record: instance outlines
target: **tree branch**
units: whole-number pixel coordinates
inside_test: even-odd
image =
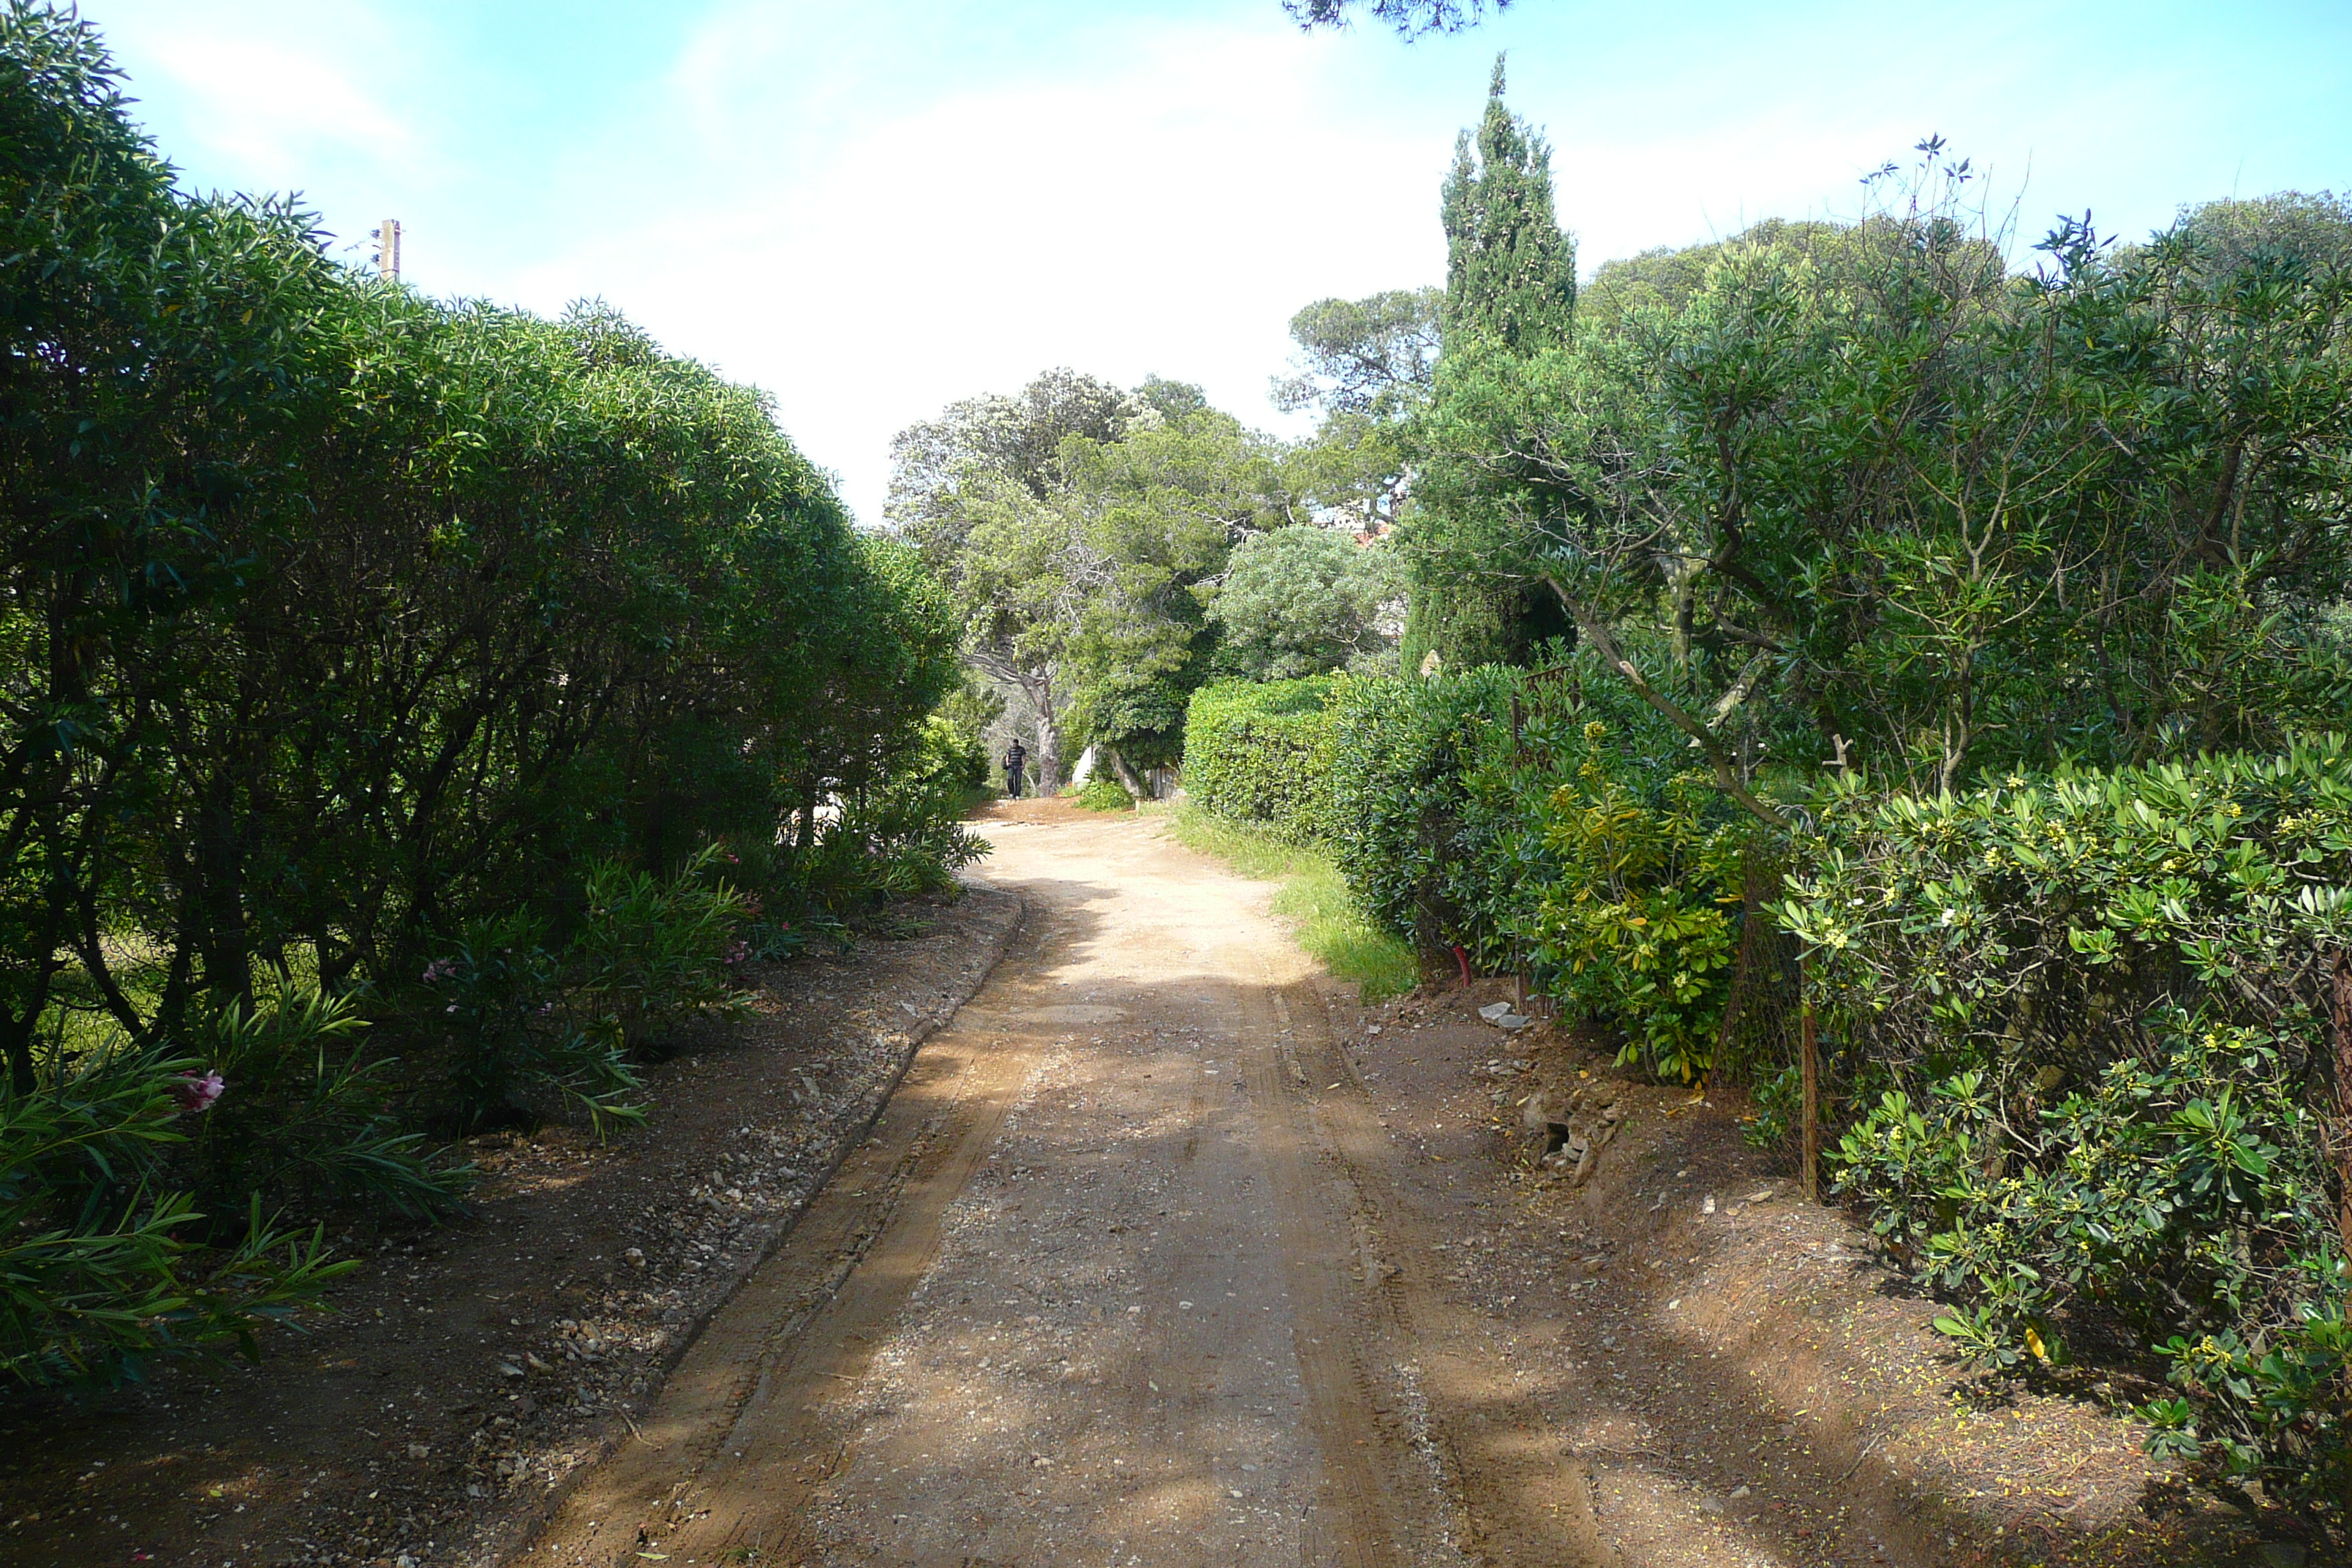
[[[1547,574],[1542,580],[1549,586],[1575,623],[1589,646],[1624,679],[1637,696],[1688,736],[1711,764],[1718,787],[1758,819],[1777,829],[1787,830],[1794,826],[1790,819],[1759,797],[1741,780],[1730,756],[1709,727],[1654,687],[1636,665],[1622,652],[1606,623],[1571,596],[1555,576]],[[1764,656],[1759,654],[1748,666],[1734,688],[1729,706],[1718,704],[1718,721],[1751,687]]]

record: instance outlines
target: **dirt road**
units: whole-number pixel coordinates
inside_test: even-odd
[[[1400,1291],[1373,1170],[1387,1152],[1370,1100],[1322,1026],[1307,963],[1265,910],[1266,892],[1125,819],[1090,819],[1048,802],[990,825],[989,880],[1021,892],[1031,911],[992,980],[924,1049],[874,1134],[813,1207],[795,1240],[711,1324],[632,1444],[585,1483],[526,1560],[543,1563],[1331,1563],[1358,1567],[1455,1561],[1464,1519],[1451,1473],[1488,1430],[1499,1436],[1479,1468],[1489,1482],[1549,1453],[1539,1418],[1468,1344],[1454,1347],[1445,1308]],[[1576,1560],[1576,1524],[1550,1499],[1542,1518],[1516,1521],[1549,1563]],[[1457,1408],[1468,1395],[1478,1419],[1433,1421],[1432,1397]]]
[[[1268,891],[1169,841],[1150,821],[1095,817],[1050,800],[999,808],[986,879],[1022,896],[1027,911],[989,983],[921,1050],[890,1105],[785,1245],[712,1321],[618,1454],[590,1474],[518,1564],[1103,1565],[1273,1564],[1379,1568],[1474,1563],[1551,1568],[2238,1563],[2241,1553],[2162,1492],[2128,1422],[2074,1398],[2006,1393],[1982,1408],[1964,1397],[1925,1302],[1893,1289],[1841,1213],[1792,1203],[1727,1110],[1679,1089],[1610,1079],[1608,1055],[1545,1029],[1507,1045],[1474,1012],[1491,987],[1441,990],[1368,1013],[1316,973],[1267,910]],[[1517,1103],[1541,1081],[1607,1089],[1624,1131],[1588,1184],[1517,1164]]]

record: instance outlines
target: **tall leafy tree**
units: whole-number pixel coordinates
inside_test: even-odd
[[[1388,291],[1356,300],[1325,298],[1296,312],[1289,326],[1296,347],[1291,374],[1274,378],[1272,398],[1284,410],[1317,409],[1324,417],[1316,437],[1293,454],[1295,480],[1322,521],[1382,535],[1399,521],[1410,485],[1404,427],[1433,385],[1443,290],[1427,288]]]
[[[1087,740],[1143,764],[1172,762],[1181,750],[1181,721],[1191,693],[1206,677],[1216,630],[1204,615],[1204,602],[1236,545],[1273,530],[1287,530],[1305,521],[1307,511],[1294,483],[1291,451],[1202,402],[1176,419],[1141,419],[1117,443],[1072,442],[1066,447],[1069,480],[1060,501],[1080,549],[1097,553],[1104,567],[1073,647],[1070,672],[1074,712]]]
[[[1065,748],[1062,725],[1071,700],[1063,671],[1088,594],[1107,579],[1108,565],[1079,534],[1057,500],[1066,486],[1066,443],[1116,442],[1148,407],[1113,384],[1059,367],[1041,374],[1016,396],[991,395],[961,401],[894,437],[887,517],[946,586],[962,630],[964,656],[975,668],[1020,696],[1034,737],[1041,787],[1058,788]]]
[[[1767,817],[1778,815],[1753,787],[1760,771],[1843,758],[1930,790],[1955,786],[1981,766],[2045,765],[2063,756],[2136,762],[2203,747],[2273,743],[2294,724],[2334,721],[2347,688],[2326,627],[2352,550],[2344,496],[2352,437],[2347,329],[2352,278],[2318,246],[2246,245],[2190,218],[2139,247],[2113,247],[2077,222],[2060,226],[2033,274],[2012,276],[1974,207],[1967,166],[1930,140],[1909,175],[1890,169],[1864,221],[1824,231],[1777,232],[1722,247],[1688,278],[1533,356],[1485,347],[1448,360],[1426,429],[1429,492],[1457,513],[1514,520],[1522,532],[1464,568],[1505,584],[1542,581],[1608,666],[1685,734],[1727,790]]]
[[[1492,73],[1489,96],[1479,126],[1458,136],[1454,163],[1442,188],[1441,216],[1447,242],[1447,275],[1441,320],[1444,345],[1450,350],[1474,339],[1525,353],[1563,343],[1569,335],[1576,298],[1574,247],[1557,222],[1549,146],[1505,101],[1506,61],[1498,56]]]
[[[1173,759],[1189,692],[1205,677],[1215,634],[1202,603],[1237,542],[1307,517],[1287,448],[1212,407],[1195,385],[1153,377],[1130,395],[1068,372],[1050,372],[1020,397],[971,399],[902,435],[897,445],[891,520],[932,564],[954,601],[971,665],[1022,697],[1034,736],[1041,786],[1057,787],[1066,752],[1095,742],[1146,763]],[[1043,433],[1058,429],[1058,443],[1046,457]]]
[[[1222,634],[1216,652],[1217,672],[1255,680],[1286,679],[1344,669],[1369,675],[1393,673],[1403,588],[1393,552],[1382,542],[1360,543],[1346,531],[1310,526],[1278,530],[1244,540],[1233,552],[1222,583],[1215,587],[1209,609]]]
[[[1271,393],[1277,406],[1288,411],[1314,408],[1328,416],[1355,414],[1391,421],[1411,412],[1426,396],[1433,384],[1444,290],[1428,288],[1386,291],[1360,300],[1323,299],[1301,308],[1292,318],[1288,328],[1296,347],[1293,374],[1275,378]]]

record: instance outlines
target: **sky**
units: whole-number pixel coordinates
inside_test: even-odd
[[[2025,247],[2063,211],[2129,237],[2165,224],[2183,203],[2286,189],[2352,191],[2352,0],[1979,2],[1964,8],[1779,0],[1526,0],[1466,35],[1407,43],[1374,26],[1304,37],[1274,0],[83,0],[129,75],[135,113],[193,188],[299,193],[356,263],[383,216],[403,223],[404,277],[433,296],[483,298],[546,313],[601,297],[678,352],[772,393],[782,426],[868,524],[881,521],[892,434],[962,396],[1016,390],[1041,369],[1066,364],[1129,385],[1154,374],[1194,382],[1249,424],[1297,434],[1265,395],[1288,356],[1288,318],[1309,300],[1442,281],[1437,194],[1459,129],[1476,120],[1497,51],[1507,52],[1510,102],[1551,141],[1559,210],[1587,275],[1606,258],[1725,236],[1763,217],[1853,216],[1864,175],[1936,133],[1973,162]]]

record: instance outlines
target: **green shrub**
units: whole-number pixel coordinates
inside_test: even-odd
[[[898,772],[840,799],[835,819],[808,828],[812,837],[781,874],[767,879],[764,901],[781,910],[794,911],[799,923],[840,932],[849,921],[884,900],[954,892],[958,873],[987,853],[985,845],[961,821],[986,793],[971,775],[972,752],[952,726],[934,721]]]
[[[677,1028],[700,1018],[741,1016],[746,1001],[732,970],[749,952],[738,931],[753,911],[745,897],[712,872],[723,851],[707,846],[674,877],[659,878],[609,860],[592,867],[586,882],[584,910],[562,960],[564,1010],[591,1031],[610,1031],[633,1051],[665,1045]]]
[[[601,1130],[610,1120],[641,1121],[641,1085],[629,1065],[622,1032],[611,1018],[577,1019],[561,1007],[562,967],[547,945],[547,925],[541,918],[527,913],[470,924],[450,952],[430,963],[421,977],[433,1004],[425,1017],[439,1035],[446,1056],[433,1098],[436,1121],[451,1131],[467,1131],[519,1119],[536,1120],[549,1100],[579,1109]]]
[[[137,1376],[152,1359],[238,1347],[253,1354],[256,1330],[315,1302],[328,1283],[356,1265],[329,1260],[320,1226],[305,1237],[278,1229],[264,1218],[258,1194],[245,1204],[242,1234],[154,1181],[166,1162],[185,1152],[188,1121],[210,1115],[238,1092],[236,1085],[211,1076],[197,1058],[173,1058],[127,1049],[87,1059],[73,1075],[36,1093],[0,1096],[0,1371],[21,1384],[110,1383]],[[215,1249],[199,1245],[208,1228],[229,1234],[229,1245]]]
[[[2352,939],[2352,754],[2332,736],[2276,756],[2213,756],[2181,764],[2009,780],[1957,796],[1873,798],[1855,782],[1831,787],[1778,918],[1807,944],[1834,1078],[1873,1098],[1831,1155],[1830,1169],[1916,1278],[1954,1305],[1937,1326],[1991,1366],[2058,1366],[2083,1332],[2104,1323],[2134,1334],[2168,1357],[2176,1395],[2148,1407],[2160,1449],[2193,1459],[2223,1486],[2254,1480],[2326,1532],[2343,1530],[2352,1401],[2343,1321],[2348,1288],[2336,1222],[2344,1171],[2329,1166],[2326,976]]]
[[[397,1058],[365,1052],[360,1037],[368,1026],[350,999],[334,997],[281,973],[270,977],[251,1004],[233,1000],[214,1021],[205,1039],[205,1066],[226,1088],[205,1115],[182,1119],[187,1140],[171,1162],[208,1210],[235,1212],[257,1200],[311,1208],[325,1203],[362,1203],[423,1218],[448,1215],[461,1206],[467,1174],[436,1159],[420,1132],[406,1125],[402,1107],[410,1091]]]
[[[1527,972],[1538,987],[1625,1037],[1625,1055],[1663,1076],[1689,1079],[1710,1069],[1741,915],[1741,857],[1753,830],[1692,763],[1682,740],[1588,659],[1570,656],[1534,672],[1489,666],[1426,679],[1329,678],[1252,688],[1210,687],[1196,696],[1186,763],[1187,793],[1206,809],[1293,841],[1327,843],[1356,898],[1376,923],[1441,964],[1456,950],[1486,972]]]
[[[1323,824],[1340,868],[1375,921],[1431,957],[1460,944],[1482,957],[1508,944],[1499,927],[1486,927],[1475,912],[1494,904],[1494,858],[1481,852],[1491,811],[1471,824],[1468,778],[1484,742],[1508,722],[1507,670],[1475,670],[1430,680],[1339,679],[1329,704],[1328,781]]]
[[[1122,812],[1135,809],[1136,802],[1120,784],[1112,779],[1097,776],[1075,791],[1072,796],[1073,803],[1082,809],[1097,812]]]
[[[1222,682],[1202,688],[1192,695],[1185,723],[1184,784],[1188,799],[1213,816],[1254,825],[1300,844],[1325,836],[1328,768],[1325,753],[1327,728],[1326,704],[1334,686],[1328,677],[1266,683]]]
[[[368,1203],[430,1215],[455,1202],[455,1175],[428,1158],[416,1122],[467,1129],[567,1097],[601,1121],[634,1111],[626,1045],[725,1004],[732,895],[620,872],[614,862],[673,868],[706,841],[758,847],[759,887],[795,918],[765,945],[884,894],[944,886],[976,850],[958,824],[972,786],[971,745],[926,720],[956,686],[961,622],[908,546],[859,531],[755,389],[728,384],[593,304],[550,321],[472,300],[447,304],[343,266],[298,202],[188,193],[131,120],[120,75],[93,26],[62,5],[0,3],[0,1068],[5,1071],[0,1358],[35,1380],[121,1370],[146,1352],[211,1342],[313,1289],[330,1268],[251,1216],[272,1205]],[[150,1113],[174,1095],[159,1052],[225,1089],[198,1121]],[[598,866],[575,942],[550,952],[583,900],[573,868]],[[363,1047],[349,1005],[330,996],[366,997],[383,1018]]]
[[[1629,748],[1596,717],[1582,724],[1573,776],[1531,802],[1549,859],[1537,888],[1538,900],[1528,934],[1528,958],[1551,994],[1626,1033],[1623,1060],[1643,1059],[1656,1076],[1689,1080],[1713,1069],[1742,910],[1743,857],[1753,829],[1704,773],[1639,765],[1653,759]]]

